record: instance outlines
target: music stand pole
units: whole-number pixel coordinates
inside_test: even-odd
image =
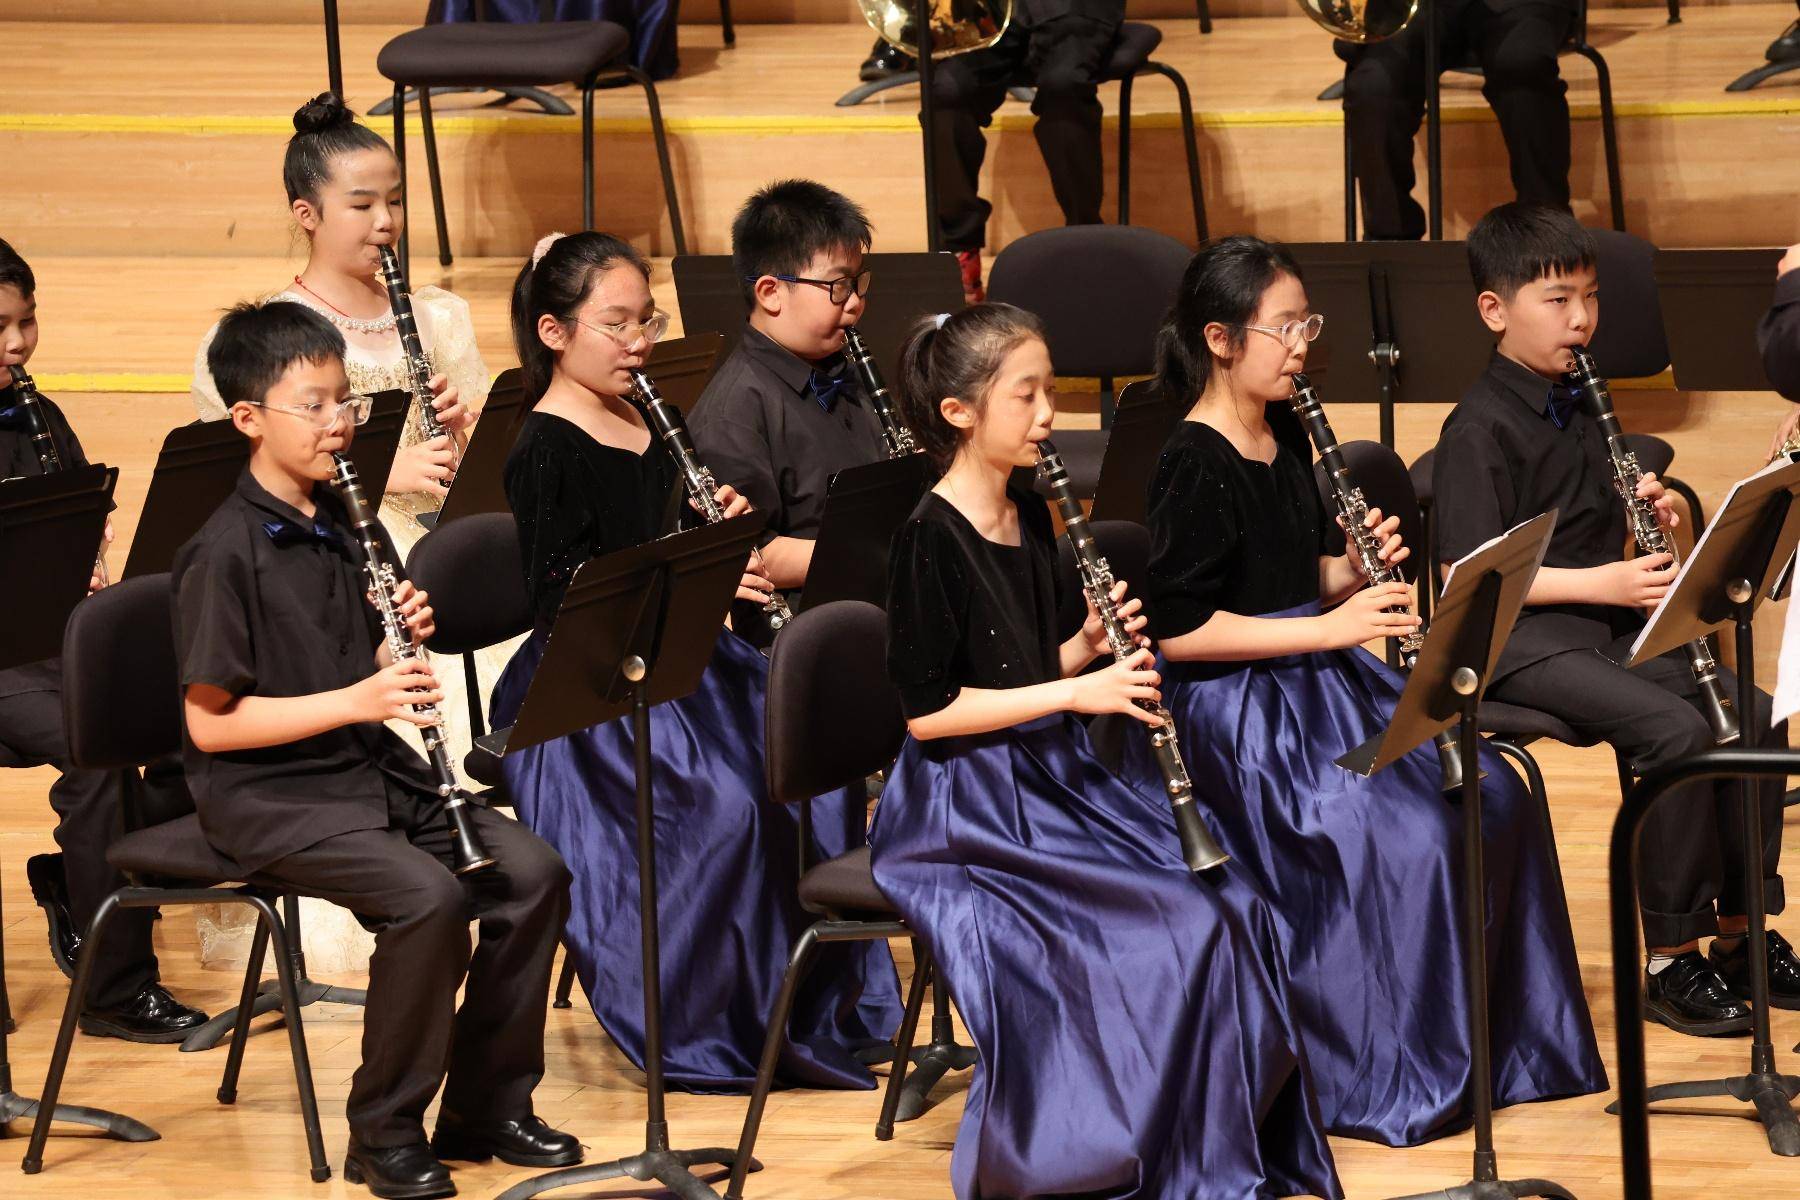
[[[329,90],[341,100],[345,99],[343,80],[340,38],[340,26],[337,0],[323,0],[323,8],[326,42]]]
[[[1427,135],[1426,146],[1428,202],[1428,238],[1434,242],[1443,238],[1443,198],[1441,132],[1441,105],[1436,5],[1435,0],[1420,0],[1425,44],[1426,97],[1427,103]]]
[[[917,75],[920,94],[920,120],[924,151],[923,174],[923,188],[927,225],[927,250],[935,253],[942,249],[940,224],[938,214],[935,164],[936,128],[933,76],[934,71],[930,0],[916,0],[915,19],[918,46]]]

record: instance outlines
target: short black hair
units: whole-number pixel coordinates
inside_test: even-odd
[[[1566,210],[1511,201],[1484,214],[1469,233],[1466,246],[1472,280],[1478,292],[1491,291],[1510,302],[1524,286],[1553,273],[1565,274],[1597,266],[1597,248],[1592,235]]]
[[[29,265],[17,251],[5,240],[0,239],[0,286],[11,286],[18,290],[23,298],[29,299],[35,295],[35,277]]]
[[[872,243],[872,226],[862,208],[837,191],[809,179],[787,179],[766,186],[748,198],[732,224],[732,261],[747,304],[752,301],[754,281],[763,275],[799,274],[817,253],[838,247],[854,247],[866,252]]]
[[[207,351],[207,364],[226,409],[238,403],[260,403],[295,362],[318,363],[345,356],[346,344],[340,332],[322,316],[298,302],[276,300],[241,304],[228,311],[220,321]]]

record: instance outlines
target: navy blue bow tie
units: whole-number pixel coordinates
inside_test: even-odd
[[[31,427],[28,414],[24,406],[21,404],[0,410],[0,431],[21,432],[31,432]]]
[[[316,543],[339,552],[344,552],[347,548],[343,538],[337,531],[322,523],[315,521],[308,527],[286,519],[278,519],[264,522],[261,527],[276,546],[282,548],[309,542]]]
[[[807,385],[813,396],[825,412],[829,413],[833,412],[843,390],[848,384],[848,375],[840,361],[835,372],[828,372],[815,369],[811,372]]]
[[[1559,430],[1566,429],[1571,418],[1581,401],[1581,393],[1570,386],[1562,384],[1550,384],[1547,396],[1546,413]]]

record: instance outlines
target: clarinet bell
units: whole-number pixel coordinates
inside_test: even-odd
[[[1190,797],[1183,802],[1175,804],[1173,810],[1185,861],[1190,870],[1199,873],[1220,866],[1229,860],[1229,856],[1213,837],[1202,820],[1197,807]]]
[[[482,844],[464,803],[454,805],[448,809],[452,835],[453,874],[460,876],[474,873],[493,867],[496,861]]]

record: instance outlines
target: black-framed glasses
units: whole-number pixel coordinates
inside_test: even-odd
[[[316,429],[324,430],[332,428],[342,416],[347,415],[351,426],[360,426],[366,423],[372,410],[373,398],[366,395],[351,395],[340,401],[321,401],[303,405],[287,405],[248,400],[252,405],[301,417]]]
[[[1298,348],[1302,341],[1309,343],[1316,341],[1321,334],[1324,324],[1324,315],[1316,313],[1303,320],[1289,320],[1279,327],[1250,324],[1241,324],[1238,328],[1260,332],[1275,338],[1285,347],[1290,350]]]
[[[871,269],[865,268],[854,275],[828,280],[802,277],[786,274],[771,274],[772,278],[785,283],[817,286],[826,289],[833,305],[843,306],[853,294],[858,297],[866,296],[871,282]],[[758,276],[745,276],[745,282],[753,284]]]

